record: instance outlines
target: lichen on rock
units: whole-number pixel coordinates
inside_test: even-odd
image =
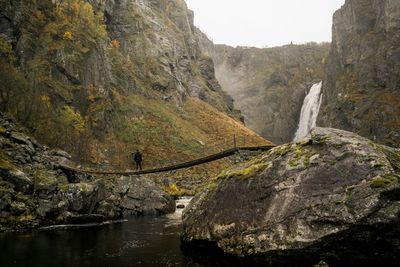
[[[286,144],[275,148],[247,164],[227,170],[222,175],[225,179],[216,179],[213,189],[196,196],[183,215],[184,229],[183,240],[187,242],[202,240],[214,242],[224,251],[231,254],[249,257],[279,253],[310,253],[310,257],[317,252],[327,255],[335,253],[349,257],[354,252],[354,259],[365,257],[372,251],[383,253],[385,257],[397,257],[394,252],[399,250],[389,237],[383,241],[391,248],[386,252],[382,252],[380,248],[373,248],[374,237],[383,226],[382,236],[396,236],[396,227],[390,230],[390,225],[395,225],[399,218],[400,207],[399,196],[400,189],[398,159],[389,155],[397,155],[399,150],[374,143],[353,133],[329,128],[314,128],[310,137],[297,143]],[[344,243],[353,241],[351,234],[363,236],[356,241],[370,246],[364,248],[342,249],[335,243],[342,239]],[[250,174],[244,179],[226,179],[240,176],[242,172]],[[249,172],[252,166],[258,170]],[[265,167],[259,169],[260,164]]]

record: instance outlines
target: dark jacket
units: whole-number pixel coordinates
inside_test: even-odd
[[[142,160],[142,154],[139,152],[135,152],[134,154],[134,158],[133,156],[135,162],[141,162]]]

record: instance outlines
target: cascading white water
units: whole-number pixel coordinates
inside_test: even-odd
[[[322,95],[321,91],[322,85],[322,80],[321,82],[313,85],[304,100],[300,115],[299,124],[297,131],[294,138],[294,142],[305,137],[309,134],[312,128],[316,126],[316,122],[320,108],[322,100]]]

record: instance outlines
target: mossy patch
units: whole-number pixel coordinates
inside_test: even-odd
[[[33,196],[23,195],[22,193],[18,193],[15,197],[16,201],[24,203],[28,209],[34,209],[36,206],[36,199],[34,198],[31,197]]]
[[[13,187],[13,185],[5,181],[0,180],[0,193],[3,192],[7,193],[11,193],[14,192]]]
[[[69,187],[69,185],[67,184],[60,184],[59,187],[60,190],[64,192],[68,191]]]
[[[398,150],[390,149],[386,147],[380,146],[379,147],[379,148],[387,157],[389,161],[392,166],[396,171],[400,171],[400,151]]]
[[[212,180],[207,186],[206,188],[210,191],[214,191],[217,187],[217,180]]]
[[[12,171],[16,170],[16,166],[0,151],[0,168],[1,170]]]
[[[170,195],[171,196],[175,197],[179,197],[185,195],[186,190],[183,190],[185,189],[179,187],[176,183],[173,183],[168,185],[164,188],[166,192],[166,193]]]
[[[258,173],[270,167],[273,164],[269,162],[265,162],[265,156],[255,158],[254,160],[244,163],[237,165],[236,168],[230,168],[223,171],[217,176],[210,180],[206,187],[210,191],[214,191],[217,187],[218,183],[222,180],[226,180],[234,178],[238,180],[242,180],[247,179],[254,176]]]
[[[313,153],[310,149],[305,148],[305,145],[298,145],[294,147],[291,152],[291,158],[289,162],[289,166],[292,167],[296,167],[300,165],[307,167],[310,165],[310,158],[315,155]]]
[[[36,218],[34,215],[30,214],[25,214],[18,216],[14,216],[0,217],[0,223],[2,224],[19,223],[25,223],[34,221]]]
[[[398,177],[395,176],[397,175],[391,174],[386,174],[383,176],[378,176],[373,178],[369,183],[371,188],[379,188],[386,187],[398,181]]]
[[[246,179],[265,169],[268,165],[267,163],[257,163],[255,164],[251,164],[247,167],[237,170],[233,171],[229,171],[229,170],[221,174],[216,178],[218,179],[228,179],[233,178],[242,179]]]
[[[80,191],[85,192],[89,192],[93,191],[93,186],[91,186],[91,185],[87,183],[82,183],[82,182],[78,184]]]
[[[35,185],[42,187],[48,186],[56,184],[58,182],[55,176],[48,172],[43,170],[38,170],[33,174],[35,181]]]
[[[355,188],[355,186],[353,185],[351,186],[346,187],[345,191],[346,189],[346,192],[352,192]]]
[[[65,221],[65,218],[63,214],[59,214],[56,218],[55,221],[60,223]]]
[[[284,145],[274,148],[272,151],[273,154],[279,156],[277,157],[282,157],[286,155],[288,153],[292,151],[293,151],[293,149],[292,144],[288,144]]]
[[[235,173],[234,174],[235,177],[239,179],[246,179],[250,177],[255,175],[255,174],[260,172],[264,170],[268,165],[264,163],[260,163],[258,164],[254,164],[245,169],[242,170]]]

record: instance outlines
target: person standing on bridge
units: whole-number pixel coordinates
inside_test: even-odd
[[[137,149],[133,156],[133,158],[136,164],[136,170],[142,170],[142,155],[140,151],[138,150]]]

